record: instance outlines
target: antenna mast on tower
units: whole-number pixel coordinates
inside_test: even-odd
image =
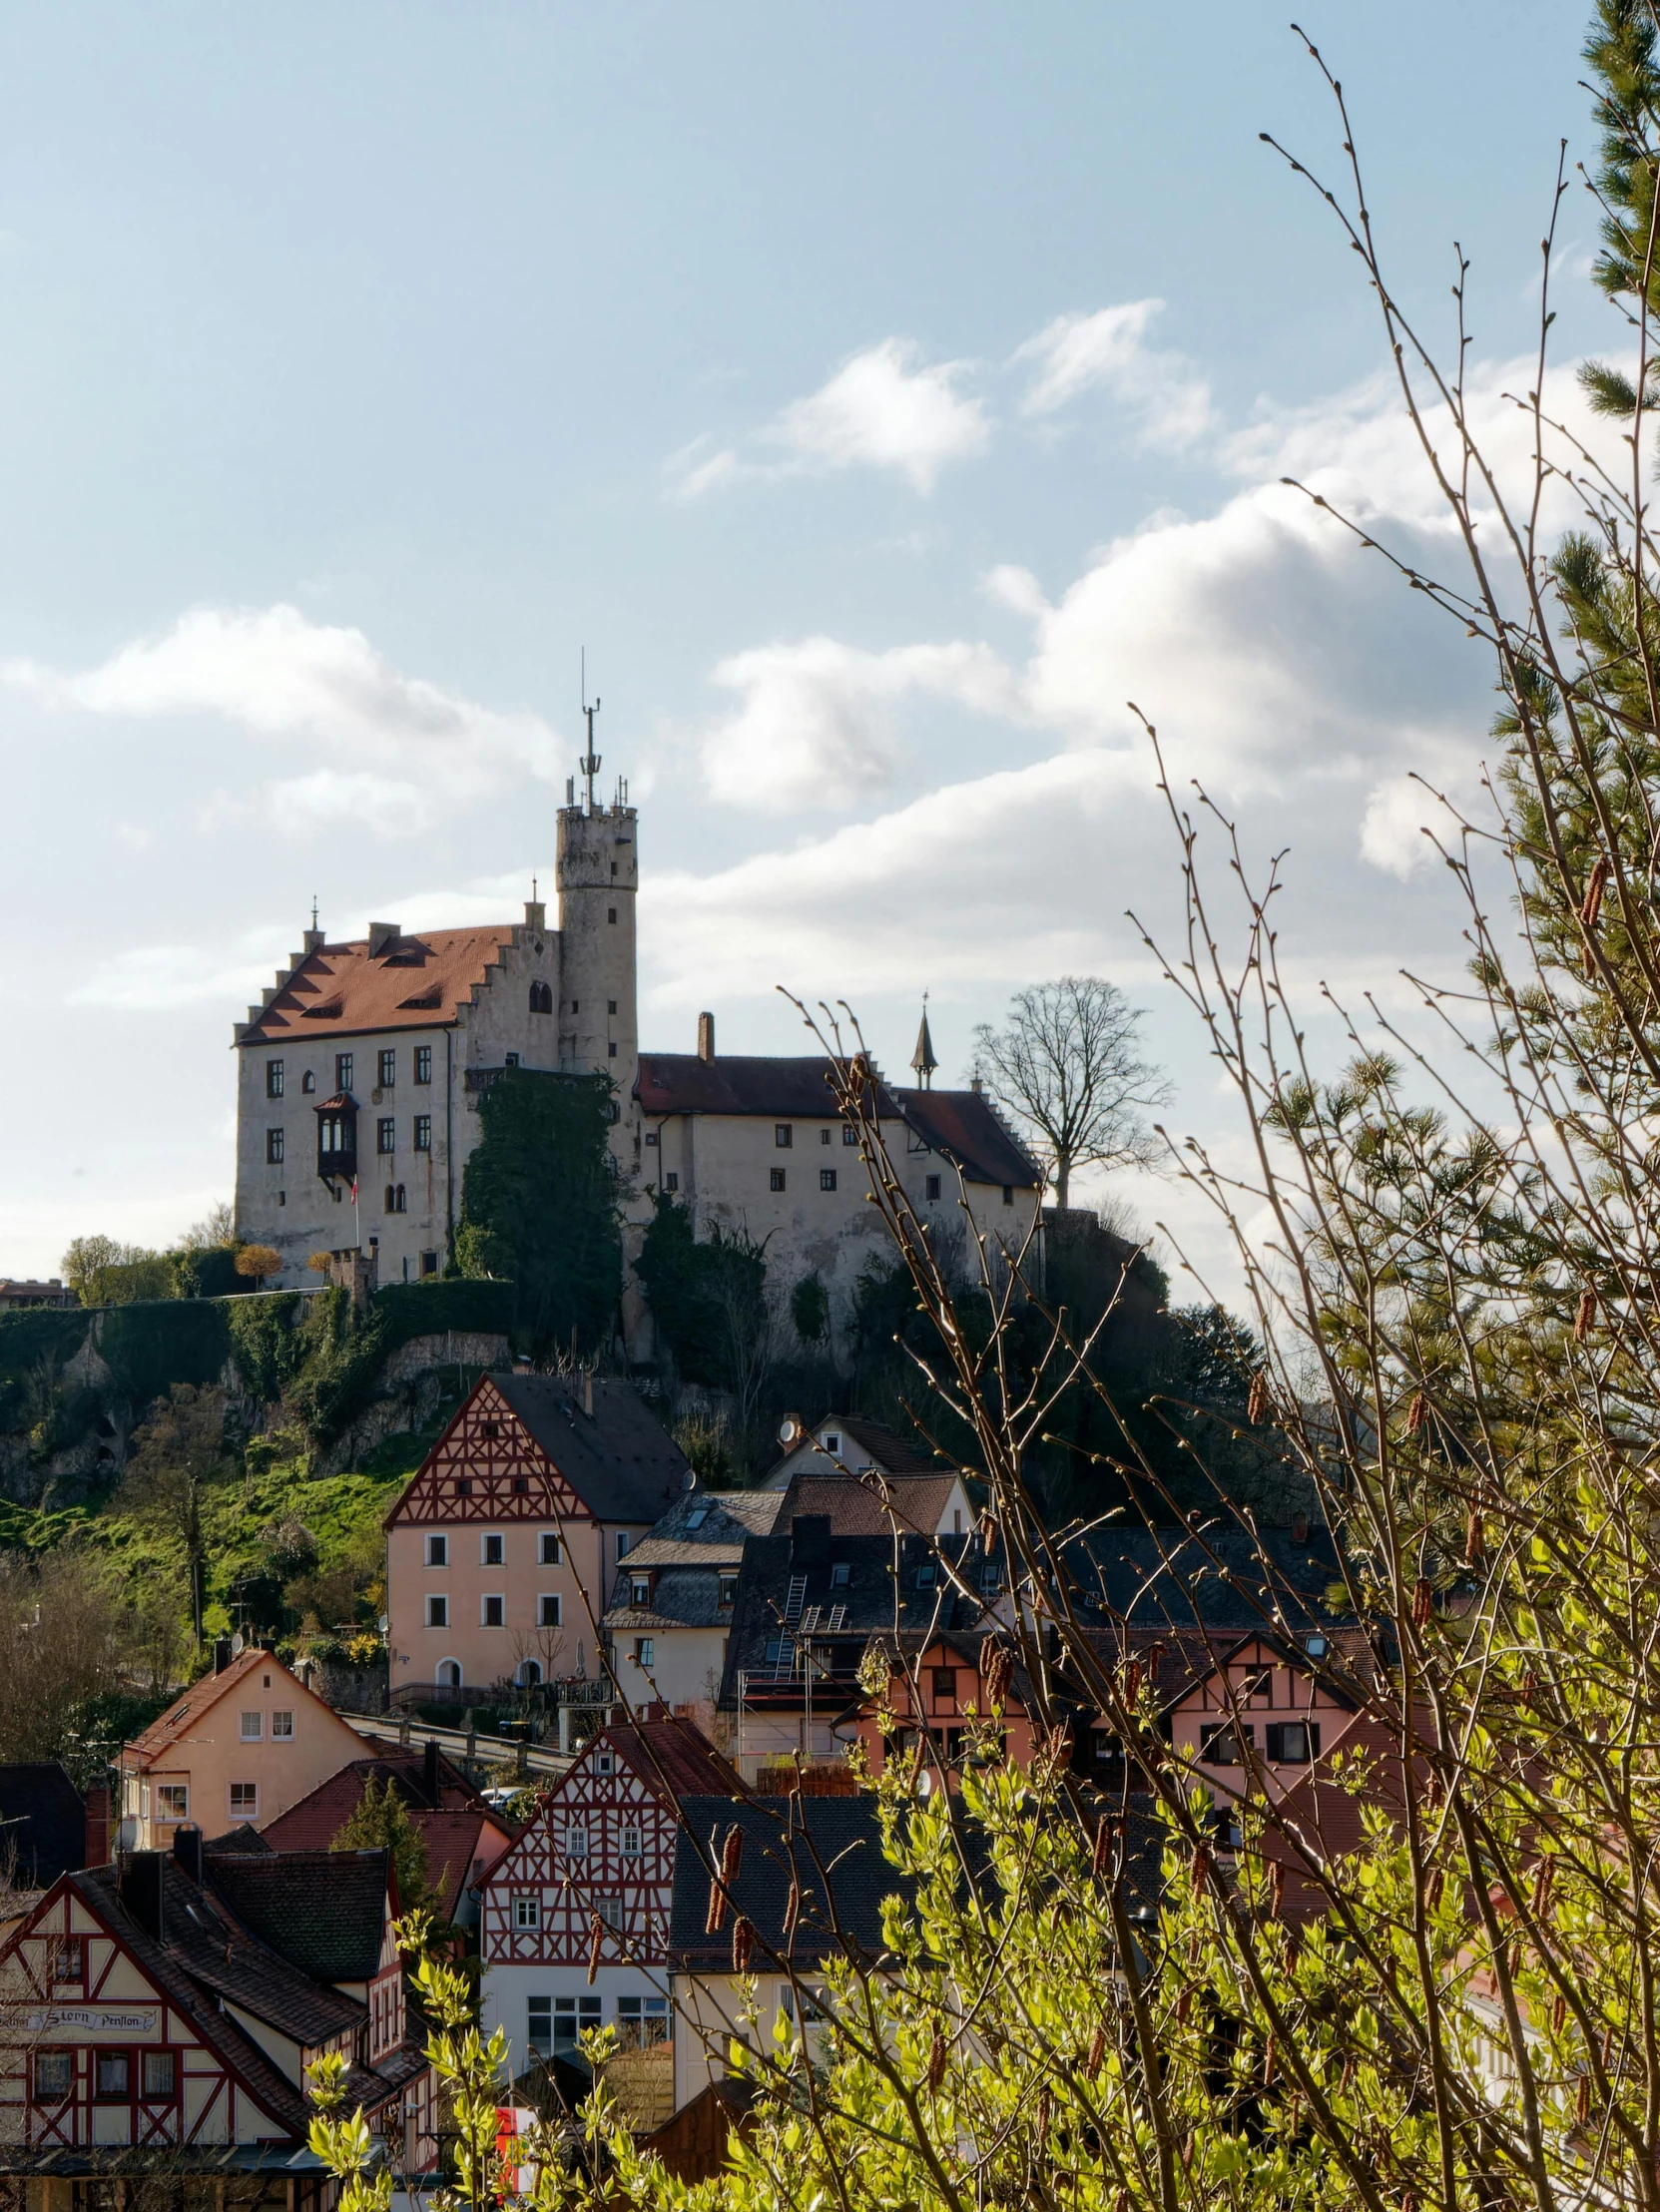
[[[579,762],[579,772],[586,780],[587,812],[591,815],[594,810],[594,781],[601,765],[601,757],[595,749],[594,718],[602,705],[599,696],[590,706],[586,697],[585,647],[582,651],[581,670],[582,710],[587,724],[587,751]]]

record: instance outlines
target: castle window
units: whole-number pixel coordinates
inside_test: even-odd
[[[783,1193],[786,1189],[786,1171],[782,1168],[775,1168],[770,1171],[770,1190],[775,1193]]]
[[[937,1174],[928,1174],[924,1180],[924,1196],[927,1201],[937,1201],[941,1195],[941,1177]]]
[[[777,1148],[785,1149],[793,1147],[793,1124],[777,1124],[775,1128],[775,1144]]]
[[[845,1124],[842,1129],[842,1146],[854,1146],[857,1142],[857,1132],[854,1126],[850,1124]]]
[[[305,1071],[301,1079],[301,1090],[305,1095],[314,1093],[316,1085],[315,1074],[311,1071]]]
[[[617,920],[617,909],[613,906],[608,909],[608,923],[614,925]]]
[[[418,1153],[430,1153],[432,1149],[431,1136],[432,1121],[430,1115],[416,1115],[413,1121],[413,1149]]]
[[[571,1002],[571,1010],[573,1014],[579,1012],[580,1001],[574,997]]]
[[[277,1193],[277,1203],[279,1207],[285,1207],[285,1191],[279,1190]]]
[[[618,1051],[618,1047],[615,1041],[608,1042],[608,1057],[613,1059],[617,1057]]]
[[[537,1626],[543,1628],[557,1628],[561,1626],[561,1596],[557,1593],[541,1593],[538,1598]]]
[[[420,1254],[420,1273],[422,1277],[434,1276],[438,1273],[439,1257],[437,1251],[425,1251]]]
[[[1011,1207],[1013,1203],[1013,1186],[1002,1186],[1002,1205]]]
[[[514,1068],[520,1066],[520,1056],[518,1052],[510,1051],[504,1055],[505,1067]]]
[[[826,1168],[821,1170],[821,1190],[828,1192],[834,1192],[837,1187],[837,1171],[832,1168]]]
[[[395,1188],[395,1200],[393,1210],[399,1214],[406,1212],[406,1187],[398,1184]]]
[[[677,1171],[669,1171],[664,1175],[663,1186],[666,1192],[672,1194],[678,1192],[680,1179]]]
[[[283,1160],[284,1133],[282,1127],[274,1127],[267,1130],[267,1164],[281,1164]]]
[[[395,1047],[379,1050],[378,1057],[378,1085],[382,1088],[394,1087],[396,1078],[396,1056]]]
[[[820,1139],[822,1146],[829,1146],[831,1142],[831,1131],[828,1126],[820,1130]]]
[[[533,1014],[552,1014],[553,1006],[551,986],[543,981],[533,980],[529,987],[529,1011]]]
[[[281,1059],[271,1059],[266,1062],[266,1095],[270,1098],[277,1099],[283,1097],[283,1072],[284,1064]]]
[[[326,1105],[317,1112],[317,1173],[325,1179],[352,1178],[356,1170],[355,1111],[348,1102],[341,1105]]]
[[[608,1001],[608,1012],[612,1015],[617,1015],[619,1008],[618,1001],[614,999]]]
[[[430,1084],[432,1078],[431,1071],[431,1046],[421,1045],[414,1049],[413,1079],[416,1084]]]
[[[659,1143],[658,1133],[655,1131],[646,1131],[644,1142],[648,1146],[655,1146]]]
[[[615,859],[610,862],[610,872],[612,877],[617,877],[619,870],[618,863]]]
[[[353,1055],[350,1052],[335,1054],[335,1089],[341,1092],[350,1092],[353,1082]]]
[[[387,1116],[377,1118],[377,1152],[382,1155],[389,1155],[395,1153],[395,1118]]]

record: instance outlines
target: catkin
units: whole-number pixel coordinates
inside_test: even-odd
[[[591,1918],[591,1928],[587,1967],[587,1983],[591,1987],[596,1980],[602,1941],[603,1924],[596,1913]]]
[[[732,1969],[735,1975],[742,1975],[748,1970],[754,1946],[754,1932],[749,1922],[740,1916],[734,1923],[732,1941]]]
[[[1575,1343],[1583,1343],[1587,1338],[1595,1320],[1597,1311],[1597,1297],[1594,1290],[1587,1288],[1581,1295],[1575,1319],[1573,1333]]]
[[[1268,1384],[1264,1376],[1260,1371],[1253,1376],[1248,1401],[1247,1417],[1250,1424],[1254,1426],[1260,1424],[1267,1413],[1269,1402]]]

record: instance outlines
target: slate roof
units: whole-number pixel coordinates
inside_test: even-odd
[[[1066,1544],[1065,1559],[1079,1586],[1083,1621],[1121,1619],[1138,1628],[1269,1630],[1278,1625],[1293,1633],[1329,1628],[1347,1615],[1328,1606],[1327,1591],[1342,1575],[1336,1544],[1325,1528],[1311,1528],[1307,1540],[1297,1543],[1288,1529],[1263,1529],[1258,1536],[1231,1521],[1195,1532],[1183,1526],[1164,1528],[1103,1527]]]
[[[56,1761],[0,1766],[0,1853],[13,1855],[15,1883],[25,1887],[46,1889],[62,1874],[83,1867],[86,1855],[85,1805],[65,1770]]]
[[[367,939],[320,945],[302,957],[267,1007],[241,1031],[240,1042],[250,1044],[308,1041],[368,1031],[425,1028],[451,1023],[514,938],[512,924],[396,935],[371,957]]]
[[[568,1379],[509,1372],[492,1374],[493,1383],[593,1516],[608,1521],[655,1523],[686,1490],[692,1478],[692,1469],[681,1449],[627,1382],[593,1382],[594,1414],[586,1414]]]
[[[795,1633],[784,1628],[784,1615],[793,1576],[803,1576],[801,1633],[811,1633],[817,1663],[827,1671],[816,1683],[815,1704],[855,1697],[857,1660],[872,1636],[898,1634],[907,1639],[933,1633],[967,1635],[988,1618],[977,1597],[963,1597],[937,1564],[936,1552],[953,1561],[968,1556],[964,1574],[972,1589],[980,1569],[977,1537],[944,1537],[937,1544],[908,1534],[895,1541],[891,1535],[833,1536],[822,1559],[807,1564],[793,1558],[793,1536],[787,1533],[753,1541],[741,1570],[720,1701],[722,1709],[737,1710],[739,1673],[748,1674],[751,1701],[773,1689],[787,1702],[799,1702],[803,1686],[789,1659]],[[830,1581],[832,1563],[844,1564],[849,1572],[844,1586]],[[936,1573],[932,1585],[918,1579],[930,1564]],[[831,1627],[837,1608],[842,1609],[839,1624]]]
[[[836,1102],[830,1086],[830,1064],[823,1054],[801,1057],[723,1055],[707,1060],[696,1054],[641,1053],[634,1093],[647,1114],[710,1113],[785,1119],[838,1120]],[[878,1095],[879,1111],[886,1118],[896,1118],[898,1109],[885,1086]]]
[[[676,1499],[627,1555],[626,1566],[700,1565],[712,1567],[737,1563],[750,1536],[770,1532],[784,1501],[781,1492],[716,1492],[698,1488]]]
[[[369,1981],[379,1968],[387,1902],[388,1863],[385,1849],[332,1852],[326,1849],[276,1852],[264,1857],[207,1852],[204,1856],[205,1882],[251,1933],[301,1973],[324,1982]]]
[[[741,1864],[731,1889],[735,1911],[757,1932],[756,1968],[765,1971],[768,1950],[810,1964],[841,1951],[869,1962],[882,1956],[881,1904],[888,1895],[910,1898],[914,1888],[882,1855],[881,1831],[873,1798],[791,1797],[774,1799],[689,1798],[682,1803],[667,1950],[672,1963],[681,1969],[731,1973],[732,1917],[716,1936],[706,1934],[710,1885],[707,1856],[719,1863],[728,1831],[736,1824],[744,1836]],[[793,1874],[802,1900],[794,1937],[787,1945],[784,1921]]]

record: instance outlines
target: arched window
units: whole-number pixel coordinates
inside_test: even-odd
[[[462,1685],[462,1669],[460,1661],[447,1659],[439,1662],[436,1672],[436,1682],[441,1686],[459,1689]]]
[[[539,981],[532,981],[529,988],[529,1009],[532,1014],[551,1014],[553,1010],[551,984]]]
[[[387,1184],[384,1190],[384,1212],[390,1214],[396,1211],[396,1194],[394,1185]]]
[[[521,1661],[518,1668],[516,1679],[519,1685],[527,1687],[539,1685],[543,1679],[541,1663],[533,1658],[526,1658]]]
[[[393,1210],[400,1214],[406,1212],[406,1186],[398,1185],[395,1190],[395,1205]]]

